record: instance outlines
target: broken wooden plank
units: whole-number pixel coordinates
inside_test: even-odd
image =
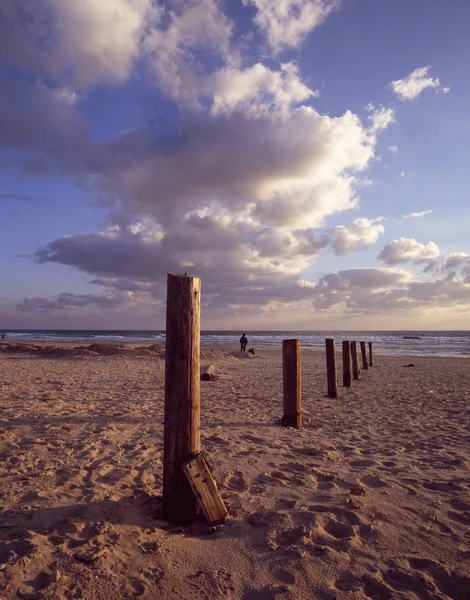
[[[207,520],[211,525],[223,522],[228,518],[228,512],[221,497],[217,488],[217,485],[210,472],[205,459],[201,454],[197,454],[183,463],[183,469],[192,490],[196,498],[199,505]]]

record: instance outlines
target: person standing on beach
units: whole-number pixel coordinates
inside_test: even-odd
[[[244,332],[241,338],[240,337],[241,352],[245,352],[246,351],[246,347],[248,343],[248,340],[245,333]]]

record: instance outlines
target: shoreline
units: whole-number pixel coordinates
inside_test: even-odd
[[[59,341],[31,340],[25,340],[20,342],[5,340],[0,343],[0,355],[6,355],[22,353],[34,354],[36,350],[40,356],[41,349],[50,350],[58,349],[55,357],[53,352],[50,357],[59,358],[60,349],[64,349],[63,355],[73,357],[73,350],[84,351],[81,355],[113,355],[105,351],[107,348],[117,350],[121,348],[125,350],[127,354],[136,353],[152,355],[159,355],[164,354],[165,346],[164,342],[150,344],[132,341],[114,341],[86,343],[78,343],[74,341],[57,340]],[[374,357],[393,358],[403,360],[416,361],[429,360],[468,361],[470,356],[452,356],[397,354],[382,354],[374,348]],[[205,353],[239,354],[238,344],[231,346],[225,345],[201,346],[202,359]],[[278,348],[255,348],[256,356],[263,357],[276,356],[282,358],[282,346]],[[324,356],[326,351],[307,347],[301,347],[301,354]],[[336,346],[336,356],[341,357],[342,353],[340,345]],[[341,364],[337,365],[338,373],[341,368]],[[93,351],[92,347],[98,348],[98,352]]]

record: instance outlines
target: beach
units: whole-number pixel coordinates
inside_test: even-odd
[[[132,350],[130,344],[114,355],[95,352],[68,353],[0,352],[0,598],[111,600],[119,598],[285,600],[317,598],[321,600],[408,599],[468,600],[470,593],[470,359],[375,356],[375,362],[350,389],[343,388],[339,369],[339,399],[327,398],[326,366],[323,352],[302,352],[303,429],[282,428],[282,359],[280,350],[265,351],[253,358],[238,358],[226,349],[203,349],[200,364],[215,364],[217,379],[201,382],[201,444],[215,465],[213,474],[231,517],[221,526],[209,526],[202,518],[184,529],[166,523],[161,513],[165,354],[159,345]]]

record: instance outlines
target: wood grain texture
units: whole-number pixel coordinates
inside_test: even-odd
[[[282,421],[285,426],[302,427],[301,406],[301,377],[300,354],[300,340],[296,339],[282,340],[283,362],[283,398],[284,412]]]
[[[353,375],[353,379],[355,380],[359,380],[360,378],[360,368],[358,360],[357,348],[357,344],[354,340],[350,345],[351,351],[352,367]]]
[[[367,370],[369,365],[368,364],[365,341],[361,341],[360,344],[361,351],[362,363],[363,369]]]
[[[207,521],[211,524],[223,523],[228,516],[228,512],[218,490],[217,485],[211,474],[210,470],[203,455],[199,454],[190,459],[184,463],[183,468],[185,475],[197,501]]]
[[[338,394],[337,380],[336,369],[336,355],[335,340],[328,338],[325,340],[326,352],[327,374],[328,397],[333,398],[337,398]]]
[[[352,382],[351,381],[351,358],[350,341],[342,341],[342,350],[343,372],[343,386],[348,388],[351,387]]]
[[[196,517],[198,510],[197,502],[182,468],[183,462],[200,451],[200,279],[169,273],[167,283],[166,353],[165,376],[164,458],[163,483],[163,516],[172,523],[183,525],[192,522]]]

